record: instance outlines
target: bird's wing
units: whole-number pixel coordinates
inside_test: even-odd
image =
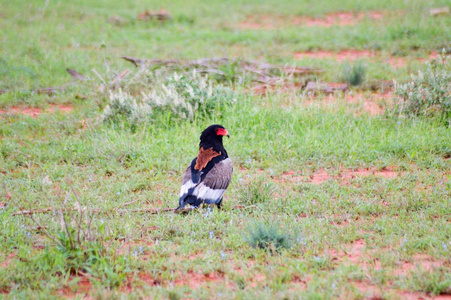
[[[212,189],[225,189],[228,187],[231,180],[231,176],[233,171],[233,165],[231,159],[227,157],[227,159],[221,161],[215,164],[211,170],[207,173],[202,181],[204,185]]]
[[[185,197],[188,195],[193,193],[194,189],[199,183],[200,182],[195,183],[193,182],[192,177],[192,171],[193,165],[195,162],[195,160],[193,160],[190,165],[189,165],[185,171],[182,181],[182,186],[180,192],[180,197]]]
[[[233,165],[231,160],[228,158],[215,164],[209,172],[205,176],[199,185],[195,187],[194,192],[198,199],[202,200],[209,204],[217,203],[221,200],[224,193],[230,183],[233,169]]]

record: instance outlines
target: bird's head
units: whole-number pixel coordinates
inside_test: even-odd
[[[201,143],[206,142],[213,142],[218,141],[222,142],[223,136],[225,136],[229,137],[229,134],[227,130],[221,125],[219,125],[215,124],[217,125],[212,125],[206,128],[202,133],[200,137],[200,139]]]

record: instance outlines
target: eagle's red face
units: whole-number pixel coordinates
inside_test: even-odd
[[[227,129],[223,128],[217,128],[215,131],[218,136],[225,136],[229,137],[229,133],[228,133]]]

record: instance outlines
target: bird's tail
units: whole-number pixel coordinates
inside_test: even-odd
[[[179,205],[176,209],[176,211],[182,209],[188,204],[194,207],[198,207],[201,203],[202,205],[202,200],[198,199],[196,196],[192,195],[188,195],[186,196],[182,196],[179,200]]]

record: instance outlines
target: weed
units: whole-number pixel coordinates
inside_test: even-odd
[[[359,62],[357,62],[351,66],[350,64],[345,64],[343,67],[342,76],[342,80],[352,86],[359,86],[364,82],[366,73],[366,68],[363,63]]]
[[[63,207],[58,213],[59,217],[60,229],[54,232],[44,229],[35,218],[31,214],[31,219],[42,229],[44,234],[50,239],[51,244],[46,247],[44,251],[37,255],[38,261],[43,261],[45,266],[53,266],[51,272],[47,275],[82,274],[86,273],[97,278],[101,278],[105,286],[111,287],[120,285],[124,278],[125,274],[124,272],[128,263],[126,259],[120,255],[116,255],[110,252],[105,242],[105,222],[102,220],[95,231],[92,226],[94,217],[91,213],[83,211],[77,196],[75,205],[76,209],[74,213],[66,208],[66,202],[68,198],[63,202]],[[36,264],[36,268],[41,269],[40,264]],[[112,255],[116,258],[113,260],[109,259]]]
[[[448,271],[444,268],[440,268],[433,271],[422,271],[418,270],[414,272],[410,278],[408,278],[407,283],[410,289],[426,292],[434,295],[447,294],[451,293],[451,277]]]
[[[245,238],[249,245],[253,247],[267,250],[274,254],[281,249],[290,249],[293,245],[293,237],[283,229],[275,224],[271,224],[262,222],[256,222],[247,228],[248,233]]]
[[[398,106],[398,112],[401,114],[419,116],[437,116],[444,121],[451,122],[451,66],[450,57],[443,54],[436,59],[429,61],[426,65],[424,71],[419,71],[417,75],[411,74],[411,81],[404,83],[399,83],[395,81],[395,94],[399,96],[400,100]]]
[[[180,295],[177,292],[173,291],[169,291],[168,294],[168,298],[171,300],[177,300],[181,299]]]

